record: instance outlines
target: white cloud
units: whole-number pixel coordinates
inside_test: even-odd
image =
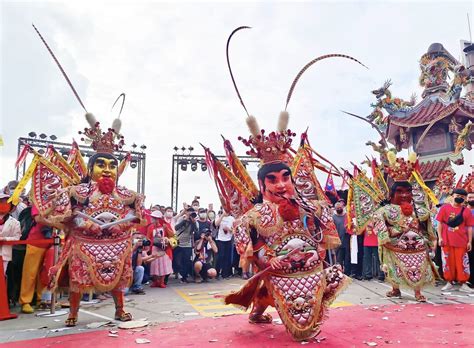
[[[236,140],[238,135],[247,135],[243,111],[232,88],[225,61],[225,45],[228,34],[238,25],[251,25],[254,29],[239,32],[231,44],[231,61],[241,93],[250,112],[257,116],[262,127],[268,129],[275,127],[278,113],[284,106],[287,91],[298,70],[314,57],[329,53],[346,53],[363,61],[371,70],[366,70],[353,62],[337,59],[320,62],[305,73],[297,87],[289,107],[291,128],[299,132],[310,126],[310,141],[315,148],[340,166],[349,167],[349,161],[360,162],[370,152],[364,144],[367,139],[376,139],[377,134],[360,121],[345,116],[338,110],[346,110],[363,115],[369,114],[373,99],[369,92],[391,77],[394,95],[407,99],[414,89],[421,95],[417,82],[419,73],[418,60],[432,42],[441,42],[453,55],[458,56],[459,40],[467,36],[466,12],[472,12],[472,2],[419,3],[405,2],[382,3],[373,1],[364,3],[354,2],[222,3],[102,2],[86,3],[82,2],[2,3],[2,58],[1,129],[6,145],[1,150],[2,168],[0,179],[3,183],[15,175],[12,168],[16,152],[16,139],[32,130],[56,135],[67,142],[84,126],[83,113],[30,25],[33,21],[42,32],[68,73],[88,108],[106,125],[115,117],[109,112],[113,101],[122,91],[128,95],[122,118],[126,142],[148,145],[146,191],[149,203],[170,203],[171,158],[173,145],[193,145],[200,154],[198,142],[204,143],[218,154],[223,154],[220,133],[232,140],[238,153],[243,154],[245,150]],[[194,195],[200,195],[204,204],[211,201],[217,204],[215,189],[207,174],[199,172],[180,175],[180,200],[190,201]],[[130,169],[122,182],[133,189],[135,171]]]

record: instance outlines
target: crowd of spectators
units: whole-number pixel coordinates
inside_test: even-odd
[[[134,231],[132,252],[133,282],[127,292],[129,294],[144,294],[147,285],[153,288],[165,288],[171,279],[184,283],[194,282],[200,283],[237,277],[248,279],[252,274],[252,269],[240,269],[239,264],[239,255],[234,244],[233,231],[234,217],[220,209],[216,212],[211,203],[206,207],[201,206],[198,196],[189,204],[184,203],[180,211],[174,211],[170,206],[154,205],[146,210],[147,224]],[[10,246],[0,245],[0,250],[3,260],[3,269],[8,281],[8,295],[12,304],[20,303],[25,314],[34,312],[30,304],[36,302],[40,308],[49,308],[52,293],[44,290],[48,281],[48,269],[53,263],[53,248],[48,245],[20,245]],[[328,262],[341,264],[345,274],[356,279],[369,281],[373,279],[383,282],[384,278],[379,259],[377,234],[369,226],[363,233],[358,235],[348,227],[345,203],[343,199],[333,202],[333,219],[341,241],[340,247],[331,253]],[[26,197],[15,207],[7,201],[18,182],[12,181],[0,192],[0,241],[21,239],[32,241],[39,239],[51,238],[52,229],[45,226],[34,206],[31,206]],[[468,212],[474,209],[474,193],[469,193],[463,205]],[[434,259],[441,272],[440,257]],[[471,270],[473,266],[473,251],[470,249]],[[449,278],[446,289],[456,280]],[[100,298],[106,298],[108,294],[95,294]],[[471,277],[466,284],[473,284],[472,270]],[[433,221],[444,226],[442,222],[436,221],[434,211]],[[443,230],[440,226],[437,232],[441,234]]]

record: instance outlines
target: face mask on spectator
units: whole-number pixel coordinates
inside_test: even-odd
[[[205,219],[207,215],[206,213],[200,213],[199,216],[201,219]]]
[[[464,198],[462,197],[457,197],[453,199],[455,200],[454,201],[459,204],[462,204],[464,202]]]
[[[337,208],[336,211],[337,214],[342,214],[343,212],[343,208]]]
[[[215,214],[213,213],[212,213],[208,214],[209,221],[210,219],[211,221],[215,219]]]
[[[468,204],[472,207],[474,207],[474,200],[470,200],[469,202],[468,200]]]
[[[173,212],[171,211],[166,211],[165,213],[165,217],[169,218],[173,217]]]

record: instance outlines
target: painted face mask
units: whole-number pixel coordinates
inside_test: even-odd
[[[95,161],[92,170],[91,177],[93,181],[97,182],[101,179],[107,178],[115,182],[117,178],[118,166],[117,160],[110,158],[99,157]]]

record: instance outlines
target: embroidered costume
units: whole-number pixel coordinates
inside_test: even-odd
[[[121,123],[119,118],[115,119],[110,129],[103,130],[99,123],[91,113],[85,114],[90,127],[81,132],[83,141],[87,141],[96,152],[90,159],[86,167],[78,146],[74,142],[67,160],[50,145],[44,157],[25,145],[17,163],[24,161],[28,153],[33,153],[34,157],[25,175],[15,190],[12,199],[16,200],[30,178],[32,178],[31,200],[46,223],[64,231],[67,236],[59,260],[50,270],[50,289],[55,290],[62,270],[67,264],[69,279],[69,291],[70,313],[66,322],[66,326],[76,326],[80,300],[84,291],[111,292],[115,302],[115,319],[123,321],[131,320],[132,316],[123,310],[124,300],[123,289],[129,286],[132,280],[131,252],[132,248],[131,231],[138,223],[143,223],[142,212],[143,196],[116,184],[130,159],[130,155],[126,156],[120,164],[113,152],[120,150],[125,141],[120,133]],[[64,71],[39,32],[34,28],[64,74]],[[68,78],[65,76],[80,104],[86,110]],[[117,100],[122,99],[122,109],[125,98],[123,93]]]
[[[387,154],[388,164],[383,167],[384,173],[393,180],[389,192],[383,175],[375,161],[372,165],[374,180],[368,179],[363,172],[358,171],[352,179],[349,194],[352,214],[355,218],[356,228],[360,231],[368,227],[377,234],[379,249],[379,256],[382,269],[386,275],[386,280],[392,285],[393,289],[387,293],[387,297],[401,297],[400,287],[408,287],[414,289],[416,301],[425,302],[426,298],[421,294],[421,290],[424,286],[434,283],[435,277],[439,277],[436,269],[428,253],[434,246],[436,239],[432,224],[429,198],[436,204],[436,199],[430,189],[426,186],[417,170],[416,155],[406,162],[403,158],[395,158],[395,154],[389,150]],[[380,205],[388,199],[388,204]]]
[[[259,189],[253,182],[228,140],[224,141],[227,157],[228,167],[221,162],[206,147],[206,160],[215,181],[224,210],[236,218],[233,228],[235,244],[243,262],[251,262],[262,271],[253,277],[237,292],[227,295],[224,303],[253,308],[248,318],[251,323],[271,323],[272,317],[264,312],[268,306],[275,306],[287,330],[295,340],[305,340],[318,335],[328,307],[349,282],[339,265],[329,265],[325,263],[326,250],[335,248],[341,244],[333,222],[328,202],[314,172],[315,168],[332,172],[313,157],[314,150],[310,147],[305,132],[302,136],[298,151],[291,149],[292,139],[296,134],[287,128],[289,116],[285,110],[280,115],[277,131],[267,134],[259,128],[256,119],[248,114],[247,123],[251,134],[248,139],[238,138],[251,149],[246,154],[262,160],[258,175]],[[294,81],[287,99],[287,106],[298,79],[304,71],[319,60],[330,57],[342,57],[355,60],[351,57],[340,55],[329,55],[317,58],[305,66]],[[230,35],[227,47],[233,34],[244,27],[239,27]],[[234,81],[235,88],[242,104],[246,110]],[[233,76],[229,65],[232,81]]]

